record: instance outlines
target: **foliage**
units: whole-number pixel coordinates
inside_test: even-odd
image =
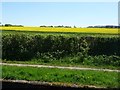
[[[9,34],[7,35],[3,35],[2,38],[2,46],[3,52],[2,50],[3,55],[3,59],[20,60],[28,60],[34,58],[42,58],[44,55],[44,58],[47,57],[59,59],[64,57],[67,56],[72,55],[76,55],[76,54],[81,57],[79,58],[81,59],[89,55],[93,56],[100,55],[114,55],[118,56],[120,55],[119,46],[120,42],[120,38],[109,38],[91,37],[80,37],[76,36],[72,37],[59,36],[55,36],[51,35],[45,36],[38,35],[32,36],[24,34],[18,34],[12,35],[14,34]]]

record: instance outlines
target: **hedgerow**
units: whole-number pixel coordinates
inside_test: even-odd
[[[83,55],[83,57],[86,56],[90,55],[91,56],[106,55],[110,56],[113,55],[120,56],[120,50],[119,52],[120,46],[119,48],[120,42],[120,38],[111,38],[93,37],[81,37],[75,36],[73,37],[57,36],[50,35],[48,36],[34,35],[32,36],[24,34],[9,34],[7,35],[3,35],[2,38],[2,57],[3,59],[16,60],[29,60],[33,58],[42,58],[46,56],[46,57],[59,59],[65,57],[65,56],[74,55],[79,55],[79,53]]]

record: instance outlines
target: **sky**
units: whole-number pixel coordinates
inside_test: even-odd
[[[118,4],[118,23],[120,26],[120,1]]]
[[[0,0],[3,2],[119,2],[119,0]]]
[[[51,25],[55,26],[60,25],[74,26],[74,25],[78,27],[85,27],[93,25],[93,26],[98,25],[118,25],[118,3],[116,2],[2,2],[2,18],[0,18],[0,23],[2,20],[2,24],[8,23],[10,24],[14,24],[28,26],[36,26],[47,25]]]

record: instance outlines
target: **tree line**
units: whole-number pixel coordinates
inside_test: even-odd
[[[14,27],[25,27],[22,25],[18,25],[6,24],[2,25],[4,24],[0,25],[0,26],[11,27],[11,26]],[[0,22],[0,24],[1,24],[1,23]]]
[[[120,26],[111,25],[108,25],[104,26],[89,26],[86,28],[120,28]]]
[[[58,28],[56,27],[63,28],[73,28],[70,26],[65,26],[61,25],[55,26],[50,25],[52,26],[41,25],[40,27],[53,27]]]
[[[106,25],[102,26],[98,25],[99,26],[89,26],[86,28],[120,28],[120,25],[116,26],[117,25]],[[61,28],[72,28],[72,26],[68,26],[60,25],[56,26],[50,25],[49,26],[45,25],[42,25],[38,27],[48,27]],[[7,26],[18,27],[25,27],[22,25],[15,25],[9,24],[5,24],[3,25],[0,21],[0,26],[4,26],[9,27]],[[76,27],[74,24],[73,28],[77,28],[79,27]],[[79,28],[81,28],[80,26]]]

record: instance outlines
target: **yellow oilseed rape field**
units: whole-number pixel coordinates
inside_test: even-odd
[[[9,30],[24,31],[33,31],[48,32],[69,32],[84,33],[98,33],[113,34],[118,34],[118,29],[114,29],[110,28],[112,29],[108,28],[58,28],[50,27],[52,28],[48,27],[0,27],[0,30]]]

